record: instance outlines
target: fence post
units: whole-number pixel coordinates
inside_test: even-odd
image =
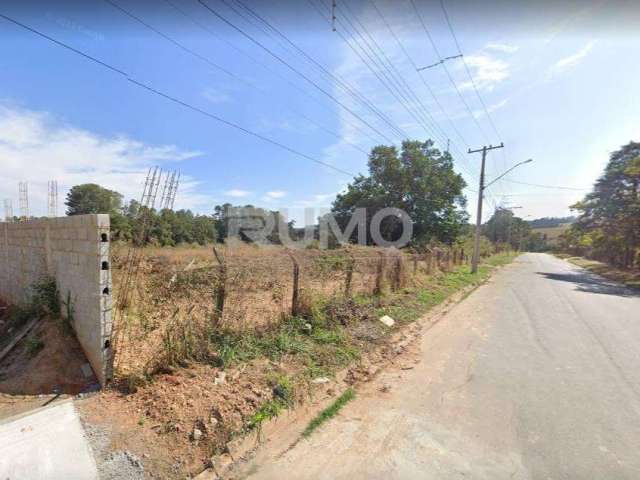
[[[402,285],[403,263],[403,255],[400,251],[397,257],[396,257],[394,274],[393,285],[393,290],[396,291],[400,289]]]
[[[215,291],[215,295],[216,305],[213,320],[214,326],[218,326],[222,320],[223,316],[224,305],[226,292],[225,292],[227,276],[227,268],[226,261],[223,256],[219,254],[214,246],[213,250],[215,257],[219,264],[219,277]]]
[[[355,259],[352,255],[349,255],[349,260],[346,266],[345,289],[345,297],[351,297],[351,289],[352,281]]]
[[[424,254],[426,266],[427,275],[431,275],[432,273],[432,255],[430,251],[429,251]]]
[[[377,265],[376,280],[376,286],[375,284],[374,294],[379,295],[382,293],[383,285],[383,281],[385,262],[384,252],[379,252],[379,260]]]
[[[291,252],[287,252],[292,260],[293,264],[293,281],[292,302],[291,315],[295,317],[299,312],[299,278],[300,270],[299,265],[297,261]]]
[[[418,266],[418,256],[417,254],[413,254],[413,274],[414,276],[417,274]]]

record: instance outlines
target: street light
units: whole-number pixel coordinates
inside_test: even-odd
[[[533,159],[527,159],[527,160],[520,162],[516,164],[496,178],[484,186],[484,188],[487,188],[494,183],[500,179],[519,166],[529,163],[533,161]]]
[[[471,151],[470,149],[468,153],[474,153],[477,151],[482,151],[483,154],[482,159],[480,181],[479,190],[475,237],[474,242],[474,249],[472,258],[471,273],[476,273],[478,268],[479,258],[482,217],[482,206],[484,195],[484,190],[491,185],[519,166],[532,162],[534,159],[528,159],[516,164],[487,184],[484,183],[484,171],[486,152],[491,149],[496,148],[502,148],[502,144],[498,147],[486,146],[481,150]]]

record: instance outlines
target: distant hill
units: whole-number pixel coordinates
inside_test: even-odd
[[[563,225],[570,224],[576,221],[576,216],[569,216],[567,217],[546,217],[532,220],[528,222],[532,229],[546,228],[557,227]]]

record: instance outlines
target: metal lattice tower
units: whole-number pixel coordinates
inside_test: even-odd
[[[26,220],[29,218],[29,212],[28,189],[28,182],[19,182],[19,205],[20,215],[21,219]]]
[[[177,170],[172,172],[168,172],[165,181],[162,192],[160,207],[162,209],[174,209],[175,198],[179,182],[180,174]]]
[[[156,198],[161,180],[162,174],[162,170],[156,166],[157,173],[152,179],[150,195],[150,203],[149,207],[152,209],[155,208]]]
[[[176,198],[179,183],[180,177],[180,173],[178,170],[177,174],[177,178],[174,171],[174,180],[172,183],[172,187],[169,193],[168,192],[167,203],[167,208],[174,209],[175,198]]]
[[[171,172],[167,172],[167,173],[163,187],[160,203],[160,210],[169,208],[169,200],[168,202],[170,191],[171,193],[173,183],[175,179],[176,172],[175,171]]]
[[[8,222],[12,222],[13,220],[13,213],[12,200],[5,197],[4,201],[5,221]]]
[[[141,199],[141,206],[145,206],[151,209],[155,207],[156,198],[162,174],[162,170],[158,166],[150,168],[146,178],[143,193]]]
[[[48,181],[48,217],[57,217],[58,207],[58,188],[56,180]]]

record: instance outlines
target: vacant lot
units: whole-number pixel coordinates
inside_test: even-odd
[[[429,309],[462,288],[481,282],[494,266],[508,261],[513,257],[507,253],[487,259],[477,275],[470,274],[465,252],[441,250],[418,254],[402,253],[396,250],[350,248],[331,251],[296,251],[249,248],[243,252],[226,250],[218,252],[219,262],[210,249],[151,249],[143,251],[136,283],[128,296],[119,296],[126,265],[126,252],[116,254],[114,280],[116,299],[128,299],[118,314],[123,322],[118,336],[117,379],[115,387],[79,403],[85,421],[111,431],[112,448],[128,450],[145,459],[145,469],[163,478],[180,478],[203,470],[213,455],[223,454],[234,440],[250,432],[259,432],[263,423],[289,408],[335,394],[339,385],[350,385],[369,378],[382,365],[404,351],[394,343],[407,327]],[[396,323],[391,329],[378,320],[385,314],[394,318]],[[219,296],[224,294],[224,304],[220,310]]]
[[[547,241],[551,246],[555,245],[560,235],[566,231],[570,227],[571,223],[565,223],[555,227],[551,227],[533,228],[532,231],[534,233],[539,233],[545,235]]]

